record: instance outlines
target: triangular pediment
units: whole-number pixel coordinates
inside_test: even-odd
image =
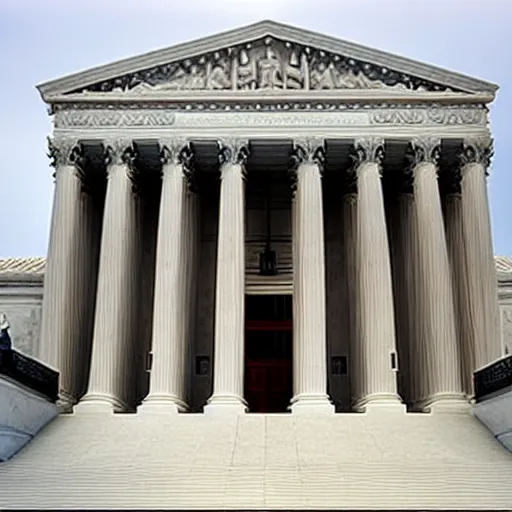
[[[50,101],[56,96],[82,94],[113,94],[144,95],[158,93],[208,92],[212,94],[246,91],[291,91],[366,90],[379,89],[405,91],[480,93],[494,94],[498,86],[483,81],[330,37],[274,22],[268,21],[103,66],[40,85],[39,89],[45,100]]]

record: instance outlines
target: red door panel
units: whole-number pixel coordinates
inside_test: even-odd
[[[246,357],[245,380],[245,398],[249,405],[249,412],[286,412],[293,392],[292,385],[292,324],[290,320],[267,322],[269,321],[246,321]]]

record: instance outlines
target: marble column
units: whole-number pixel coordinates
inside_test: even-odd
[[[381,166],[384,154],[383,140],[376,138],[368,138],[355,141],[351,156],[357,177],[357,262],[356,287],[357,326],[358,334],[353,352],[355,367],[353,371],[354,407],[355,411],[366,411],[386,408],[389,409],[404,410],[397,393],[396,369],[392,366],[392,359],[396,357],[396,341],[390,259],[381,180]]]
[[[416,288],[414,280],[415,256],[416,252],[415,248],[416,240],[415,232],[416,228],[412,180],[409,173],[399,173],[395,171],[393,175],[394,180],[389,184],[392,188],[389,199],[388,234],[390,239],[394,302],[398,357],[398,391],[403,400],[408,404],[414,401],[415,393],[414,384],[418,369],[414,366],[416,347],[416,321],[415,296]]]
[[[459,358],[458,342],[456,337],[454,305],[450,267],[439,190],[437,165],[440,153],[440,139],[426,136],[411,142],[406,155],[408,170],[413,178],[415,230],[411,235],[416,237],[415,271],[416,317],[417,332],[413,357],[417,359],[415,367],[420,369],[412,378],[419,379],[419,392],[414,398],[413,408],[419,410],[429,410],[448,407],[467,407],[462,387]]]
[[[189,235],[188,217],[190,198],[187,177],[192,155],[190,146],[184,141],[171,140],[163,142],[161,148],[162,170],[162,188],[158,229],[153,317],[152,354],[152,365],[150,377],[150,391],[138,411],[163,412],[182,412],[187,410],[186,398],[187,358],[187,341],[189,329],[188,319],[189,309],[187,290],[190,286],[192,257],[187,242]]]
[[[86,394],[75,408],[76,411],[94,411],[101,410],[119,412],[131,411],[135,404],[130,402],[134,395],[132,388],[137,386],[133,363],[135,358],[134,345],[137,341],[136,337],[138,321],[137,298],[139,273],[138,268],[140,252],[138,231],[139,209],[133,181],[133,161],[135,149],[129,140],[115,140],[106,144],[106,158],[108,177],[101,245],[93,342],[89,386]]]
[[[91,222],[90,199],[84,191],[83,176],[83,146],[79,145],[75,139],[59,138],[50,142],[50,152],[55,170],[55,186],[49,245],[45,272],[42,317],[40,358],[48,365],[59,371],[59,403],[64,410],[68,410],[81,395],[86,368],[83,362],[88,350],[87,341],[82,334],[88,330],[84,313],[87,309],[87,298],[84,288],[91,260],[90,247],[88,243],[88,227]]]
[[[188,279],[186,307],[187,313],[187,334],[185,341],[187,345],[186,356],[186,363],[189,369],[186,380],[186,395],[188,403],[191,403],[193,396],[193,389],[195,373],[195,350],[197,315],[197,297],[199,268],[200,234],[200,199],[196,181],[194,175],[190,174],[188,183],[189,191],[187,198],[187,216],[188,220],[187,235],[187,254],[189,254],[189,268],[190,278]]]
[[[324,230],[321,175],[325,152],[323,140],[307,139],[294,142],[293,156],[295,163],[296,186],[293,208],[293,236],[295,240],[293,245],[294,261],[293,281],[294,285],[293,381],[294,395],[291,401],[291,413],[334,413],[334,407],[327,394],[326,315],[325,260]]]
[[[471,310],[476,306],[471,299],[469,285],[467,277],[468,273],[464,243],[461,197],[461,177],[459,172],[450,172],[444,181],[442,202],[443,206],[447,244],[451,267],[455,309],[456,327],[458,337],[463,388],[468,397],[473,396],[473,373],[475,369],[475,353],[477,330],[474,326],[475,313]]]
[[[472,328],[475,332],[475,345],[474,350],[475,370],[492,362],[501,356],[498,301],[497,296],[497,278],[493,250],[489,205],[486,180],[487,171],[492,153],[492,142],[489,138],[465,139],[460,156],[461,160],[461,203],[464,239],[464,248],[466,259],[467,281],[471,303],[470,309],[473,317]]]
[[[247,405],[243,397],[244,381],[245,261],[245,185],[244,180],[245,164],[249,154],[248,142],[241,140],[229,140],[219,143],[219,154],[221,173],[216,280],[213,393],[204,409],[206,413],[245,413]]]
[[[357,325],[356,291],[357,259],[356,247],[357,239],[357,198],[355,177],[352,177],[342,196],[342,217],[341,221],[342,225],[343,248],[344,282],[343,284],[345,297],[348,340],[345,344],[348,348],[349,359],[348,368],[348,381],[350,385],[348,391],[347,410],[351,410],[352,390],[352,382],[354,378],[355,364],[352,347],[357,344],[356,340],[358,336]]]

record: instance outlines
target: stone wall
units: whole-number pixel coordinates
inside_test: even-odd
[[[29,356],[39,357],[39,348],[43,287],[43,273],[25,274],[0,272],[0,312],[5,313],[10,324],[10,334],[15,349]]]
[[[506,272],[498,270],[498,283],[501,326],[502,345],[503,355],[512,354],[512,268],[510,271]],[[511,267],[512,265],[512,257],[511,260]]]

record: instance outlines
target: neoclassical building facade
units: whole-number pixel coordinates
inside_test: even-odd
[[[55,193],[45,274],[40,359],[60,371],[61,404],[74,411],[247,413],[280,412],[327,414],[387,407],[417,411],[467,407],[472,394],[472,372],[501,356],[496,274],[492,244],[486,179],[493,149],[487,113],[498,86],[402,58],[273,22],[265,22],[72,75],[38,86],[45,103],[50,104],[54,125],[49,147],[55,171]]]

